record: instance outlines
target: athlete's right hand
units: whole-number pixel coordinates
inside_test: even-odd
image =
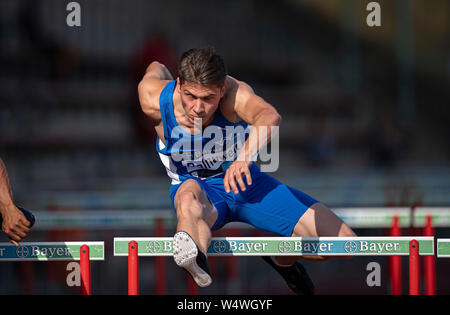
[[[3,232],[7,235],[11,243],[19,247],[19,242],[26,237],[30,230],[31,223],[27,220],[24,214],[15,206],[12,206],[7,209],[2,209],[1,213],[2,219],[2,224],[1,228]]]
[[[252,185],[252,179],[250,173],[249,166],[248,162],[244,161],[238,161],[236,160],[230,165],[225,174],[224,179],[224,187],[226,192],[229,193],[231,188],[235,194],[239,194],[239,190],[236,183],[237,182],[242,191],[246,191],[246,187],[243,180],[243,175],[245,175],[248,185]],[[250,160],[250,165],[252,162]]]

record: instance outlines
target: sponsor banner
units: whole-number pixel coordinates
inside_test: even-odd
[[[80,259],[80,250],[81,246],[85,245],[89,246],[89,250],[90,260],[104,260],[104,242],[53,242],[31,243],[25,243],[21,243],[18,247],[10,243],[0,243],[0,261],[41,261],[60,260],[67,261]]]
[[[426,224],[426,220],[427,216],[431,216],[432,222],[433,227],[450,227],[450,208],[438,207],[418,207],[414,209],[414,227],[424,227]]]
[[[374,256],[409,255],[409,243],[413,238],[419,242],[419,250],[421,255],[434,255],[434,237],[383,237],[325,238],[249,238],[231,237],[229,238],[213,238],[208,249],[208,255],[212,256],[216,255],[233,256],[261,256],[265,255],[308,256]],[[173,245],[172,238],[136,238],[134,239],[138,244],[138,252],[139,256],[168,256],[172,255],[172,249]],[[114,243],[114,255],[119,256],[124,256],[128,255],[128,244],[133,238],[115,238]]]
[[[55,229],[60,230],[79,228],[88,229],[117,229],[140,228],[153,228],[157,219],[162,218],[167,227],[172,227],[176,225],[176,217],[173,211],[169,209],[159,210],[94,210],[54,212],[48,211],[38,211],[34,212],[37,219],[34,229],[39,230]],[[357,207],[355,208],[336,208],[331,210],[352,228],[388,228],[392,226],[394,217],[398,216],[400,227],[421,227],[425,226],[426,216],[431,215],[433,227],[450,227],[450,208],[430,208],[426,207],[414,209],[413,216],[410,208],[395,207],[389,208],[378,208],[374,207],[362,208]],[[226,228],[232,225],[247,226],[239,223],[232,223],[224,228]]]
[[[437,242],[437,256],[440,258],[450,258],[450,239],[438,239]]]
[[[59,230],[74,229],[78,228],[83,229],[110,229],[143,228],[154,228],[157,219],[161,218],[167,226],[173,226],[176,221],[173,211],[165,210],[154,210],[150,211],[142,210],[113,210],[109,211],[99,210],[93,211],[63,211],[59,212],[41,211],[35,212],[37,219],[34,229],[39,230],[55,229]]]
[[[407,207],[394,207],[390,208],[386,207],[382,207],[378,208],[374,207],[366,208],[338,208],[331,210],[348,225],[353,228],[390,228],[393,224],[394,217],[398,217],[400,227],[409,227],[411,224],[411,209]]]

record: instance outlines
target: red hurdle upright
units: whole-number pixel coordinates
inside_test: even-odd
[[[89,246],[85,245],[82,245],[80,249],[80,264],[81,286],[81,295],[91,295],[91,280],[90,267],[89,250]]]
[[[138,246],[136,241],[130,241],[128,244],[128,295],[138,295],[139,293],[139,281],[138,258]]]
[[[402,256],[389,256],[390,274],[392,295],[402,295]],[[392,226],[390,230],[390,236],[394,237],[397,236],[401,236],[401,230],[399,224],[399,220],[398,216],[394,216]]]
[[[435,255],[432,256],[425,256],[424,259],[425,284],[425,295],[436,295],[436,285],[435,262]],[[430,236],[434,237],[434,229],[432,225],[432,218],[429,214],[426,218],[426,224],[424,228],[424,236]]]
[[[411,295],[420,295],[420,266],[419,247],[419,243],[415,240],[411,240],[409,246],[410,246],[409,259],[409,286],[410,284],[409,293]]]

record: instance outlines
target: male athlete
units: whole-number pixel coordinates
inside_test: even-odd
[[[272,127],[279,127],[282,119],[275,108],[256,95],[250,86],[228,75],[223,60],[212,48],[204,49],[191,49],[181,56],[178,67],[179,75],[175,80],[165,66],[155,61],[151,63],[138,87],[139,99],[143,111],[153,121],[157,135],[156,148],[172,182],[170,194],[177,217],[177,232],[174,236],[174,259],[177,265],[185,269],[202,288],[210,285],[212,281],[206,255],[211,239],[211,230],[216,230],[233,221],[245,222],[259,229],[287,237],[305,237],[330,236],[350,237],[355,236],[352,230],[325,206],[302,192],[281,183],[258,168],[254,162],[254,157],[273,138]],[[303,266],[296,261],[301,257],[262,257],[282,275],[291,289],[298,294],[313,294],[314,287]],[[217,147],[237,138],[234,134],[229,135],[226,131],[233,127],[237,130],[246,130],[245,142],[237,149],[233,144],[223,151],[217,150],[201,151],[211,140],[211,133],[202,133],[211,126],[223,132]],[[323,260],[326,258],[314,256],[309,259]],[[265,133],[257,132],[265,127]],[[203,146],[190,145],[196,142]]]

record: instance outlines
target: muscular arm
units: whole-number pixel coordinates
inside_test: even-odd
[[[14,206],[12,197],[12,193],[10,185],[10,183],[7,171],[5,166],[1,158],[0,159],[0,213],[6,212],[7,210],[13,206]]]
[[[29,231],[30,223],[26,218],[22,212],[14,205],[10,183],[6,168],[2,160],[0,158],[0,213],[2,220],[1,228],[4,233],[8,236],[10,240],[14,245],[19,246],[18,242],[25,238]]]
[[[254,93],[252,88],[245,83],[241,83],[238,90],[237,95],[235,109],[236,114],[245,121],[252,126],[249,136],[244,145],[243,149],[240,153],[237,160],[241,161],[245,161],[251,164],[252,157],[256,155],[261,149],[269,143],[275,134],[273,129],[278,130],[272,127],[279,127],[281,123],[281,117],[275,108]]]
[[[161,123],[161,116],[159,106],[159,95],[163,87],[164,87],[168,80],[173,80],[172,76],[168,70],[164,65],[160,63],[155,61],[150,64],[147,68],[144,76],[138,86],[138,91],[141,108],[146,115],[151,119],[155,126]]]
[[[230,192],[230,188],[236,195],[238,192],[238,184],[242,191],[246,190],[242,175],[246,175],[247,184],[251,185],[252,181],[249,168],[255,155],[272,140],[275,135],[274,131],[278,131],[277,127],[281,125],[281,117],[278,113],[275,108],[266,102],[260,97],[256,95],[251,87],[242,82],[235,82],[237,88],[235,91],[234,111],[236,115],[251,125],[249,136],[245,143],[236,160],[228,168],[224,178],[224,187],[226,192]]]

